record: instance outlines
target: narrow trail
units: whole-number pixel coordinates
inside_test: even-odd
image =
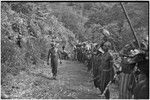
[[[50,66],[49,66],[45,63],[44,67],[34,68],[34,66],[29,75],[24,74],[26,73],[19,74],[21,75],[17,77],[21,80],[20,78],[22,77],[24,81],[23,83],[22,81],[18,84],[17,85],[19,88],[16,93],[14,89],[12,96],[15,98],[21,98],[25,99],[29,98],[42,99],[100,99],[100,91],[94,87],[94,86],[93,82],[89,82],[92,78],[90,74],[87,71],[87,67],[82,64],[78,62],[68,61],[62,61],[62,64],[59,65],[58,70],[58,75],[57,80],[52,80],[51,77],[52,77],[51,70]],[[115,98],[117,97],[116,92],[114,92],[113,88],[109,90],[111,90],[113,91],[111,95],[112,95],[111,98]],[[19,81],[18,78],[17,81]]]
[[[88,81],[92,79],[90,75],[87,71],[86,65],[85,67],[84,65],[79,63],[80,62],[74,62],[66,61],[62,64],[63,68],[62,66],[59,70],[59,75],[62,75],[58,78],[66,83],[65,84],[65,85],[68,90],[69,93],[70,91],[70,94],[74,94],[72,96],[73,98],[84,99],[88,99],[93,98],[91,99],[101,98],[97,95],[101,93],[96,89],[94,87],[93,83]],[[61,97],[63,98],[71,98],[66,95],[64,96]]]
[[[91,76],[90,75],[87,71],[86,66],[78,62],[66,61],[62,61],[63,63],[58,66],[58,73],[57,80],[52,80],[51,77],[52,77],[51,72],[51,68],[48,66],[44,68],[40,69],[38,69],[40,73],[41,74],[36,74],[36,76],[40,75],[39,81],[44,81],[42,82],[41,82],[41,86],[43,86],[47,88],[46,90],[50,93],[46,93],[52,96],[48,98],[63,99],[74,99],[72,98],[79,99],[97,99],[101,97],[97,96],[101,93],[96,89],[94,87],[93,83],[88,81],[91,80]],[[46,88],[41,88],[41,92],[42,91]],[[49,91],[47,90],[48,88],[49,90]],[[46,95],[45,93],[44,95]],[[40,98],[39,96],[38,98]]]

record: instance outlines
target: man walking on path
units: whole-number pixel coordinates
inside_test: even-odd
[[[51,44],[51,47],[53,48],[49,49],[48,54],[47,64],[49,65],[49,58],[51,54],[51,66],[53,75],[53,79],[56,79],[57,73],[58,61],[58,57],[57,50],[54,44]]]

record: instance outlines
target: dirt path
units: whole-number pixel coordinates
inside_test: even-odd
[[[93,82],[90,82],[88,81],[92,79],[90,75],[86,70],[87,70],[86,67],[78,62],[67,61],[63,61],[63,62],[58,68],[58,75],[57,80],[52,80],[51,77],[51,68],[45,64],[45,66],[34,69],[34,66],[29,75],[24,74],[26,73],[22,73],[17,77],[21,80],[20,78],[22,77],[24,81],[25,82],[16,82],[19,88],[15,90],[12,91],[14,91],[12,95],[13,97],[18,98],[27,98],[46,99],[74,99],[72,98],[79,99],[100,99],[101,97],[99,96],[100,92],[99,90],[94,88]],[[116,93],[114,92],[113,93],[111,97],[112,98],[116,98]],[[114,91],[113,89],[115,88],[113,88],[111,90]],[[18,81],[20,80],[15,79]],[[20,83],[21,85],[21,86],[19,85]]]
[[[48,67],[43,68],[40,70],[42,74],[38,75],[41,76],[43,76],[39,78],[39,81],[44,81],[39,85],[43,86],[39,92],[44,90],[50,93],[47,93],[47,95],[49,94],[52,96],[46,98],[53,98],[70,99],[74,98],[78,99],[82,99],[86,98],[88,99],[93,98],[101,98],[98,96],[99,92],[98,90],[94,88],[94,86],[92,82],[90,84],[89,80],[91,80],[91,78],[90,74],[86,72],[86,67],[84,65],[77,62],[67,61],[63,61],[63,63],[59,65],[58,70],[58,75],[57,80],[51,80],[51,69]],[[37,97],[40,98],[40,97],[41,96]],[[34,97],[33,94],[32,96]],[[44,95],[46,95],[45,93]],[[36,96],[35,98],[37,98]]]

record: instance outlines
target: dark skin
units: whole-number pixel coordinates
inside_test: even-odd
[[[51,66],[52,70],[53,78],[56,79],[57,74],[58,60],[57,51],[53,45],[52,44],[52,48],[49,50],[48,55],[47,63],[49,66],[49,56],[51,56]]]
[[[103,45],[103,47],[102,47],[105,53],[104,54],[104,55],[107,54],[108,51],[110,47],[109,45]],[[102,88],[102,93],[104,91],[106,87],[108,83],[107,81],[109,81],[113,79],[113,76],[110,76],[111,78],[105,81],[107,82],[103,83],[106,84],[104,86],[104,90]],[[109,90],[107,90],[105,94],[106,99],[109,99],[110,95]],[[109,61],[109,65],[113,65],[113,59],[112,61],[109,57],[108,59]],[[105,68],[107,69],[109,68],[107,68],[105,66],[104,70]],[[109,77],[107,76],[106,76],[107,78]]]
[[[47,65],[49,65],[49,59],[51,55],[50,50],[48,53]],[[55,49],[54,45],[53,47],[52,45],[52,49]]]
[[[108,49],[109,47],[105,45],[103,45],[102,49],[106,52],[108,52]]]

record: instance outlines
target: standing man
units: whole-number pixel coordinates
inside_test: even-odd
[[[82,53],[81,49],[81,45],[79,43],[77,46],[77,59],[80,63],[81,61],[81,53]]]
[[[100,78],[100,89],[103,94],[103,90],[104,91],[106,87],[110,80],[111,81],[112,80],[114,75],[113,64],[113,59],[109,51],[110,47],[111,47],[111,43],[109,42],[105,42],[103,46],[104,53],[102,55],[101,60],[102,58],[101,62],[101,66],[99,70]],[[106,99],[109,99],[110,95],[110,93],[108,89],[105,94]]]
[[[86,57],[86,45],[87,44],[83,43],[81,48],[82,52],[82,63],[85,63]]]
[[[140,57],[139,58],[137,57],[134,58],[138,58],[138,61],[140,61],[142,59],[144,60],[139,63],[139,62],[136,61],[136,63],[132,63],[128,62],[132,59],[131,58],[133,59],[134,57],[131,57],[130,57],[132,53],[133,52],[129,52],[132,50],[132,51],[136,49],[138,49],[137,44],[134,40],[133,42],[130,42],[132,43],[126,45],[120,52],[120,56],[122,56],[122,60],[121,65],[122,69],[122,73],[120,73],[120,78],[119,93],[119,99],[131,99],[133,94],[133,91],[135,86],[135,82],[134,77],[135,77],[133,71],[135,67],[136,65],[136,67],[140,66],[147,70],[146,67],[148,64],[145,58],[143,59],[144,58],[142,57],[146,55],[143,55]],[[134,93],[141,93],[136,95],[140,97],[141,96],[143,91],[138,91],[138,90]],[[145,46],[143,45],[140,42],[141,47]],[[146,93],[143,95],[147,95]],[[144,49],[145,48],[147,47],[144,47]],[[136,64],[137,63],[139,64]],[[145,75],[145,72],[144,73]]]
[[[77,60],[77,50],[76,46],[74,46],[73,51],[73,60]]]
[[[94,86],[97,88],[99,88],[100,84],[99,86],[100,82],[99,84],[100,80],[99,78],[95,78],[100,76],[100,68],[98,68],[102,66],[100,66],[101,64],[101,58],[102,54],[99,50],[99,44],[98,44],[94,47],[93,54],[93,70],[94,82]]]
[[[51,55],[51,66],[53,75],[53,79],[57,80],[56,79],[57,73],[58,61],[58,57],[57,50],[54,44],[51,44],[51,49],[49,49],[47,62],[48,66],[49,64],[49,58]]]
[[[134,83],[134,79],[132,78],[134,78],[132,73],[133,69],[135,66],[134,62],[133,64],[131,64],[128,62],[129,58],[130,60],[129,55],[131,55],[131,52],[130,51],[135,49],[135,42],[133,41],[132,43],[125,45],[125,47],[120,51],[120,55],[122,58],[121,64],[122,72],[119,77],[120,78],[119,81],[119,99],[130,99],[132,98],[132,94],[133,84],[130,83]]]

